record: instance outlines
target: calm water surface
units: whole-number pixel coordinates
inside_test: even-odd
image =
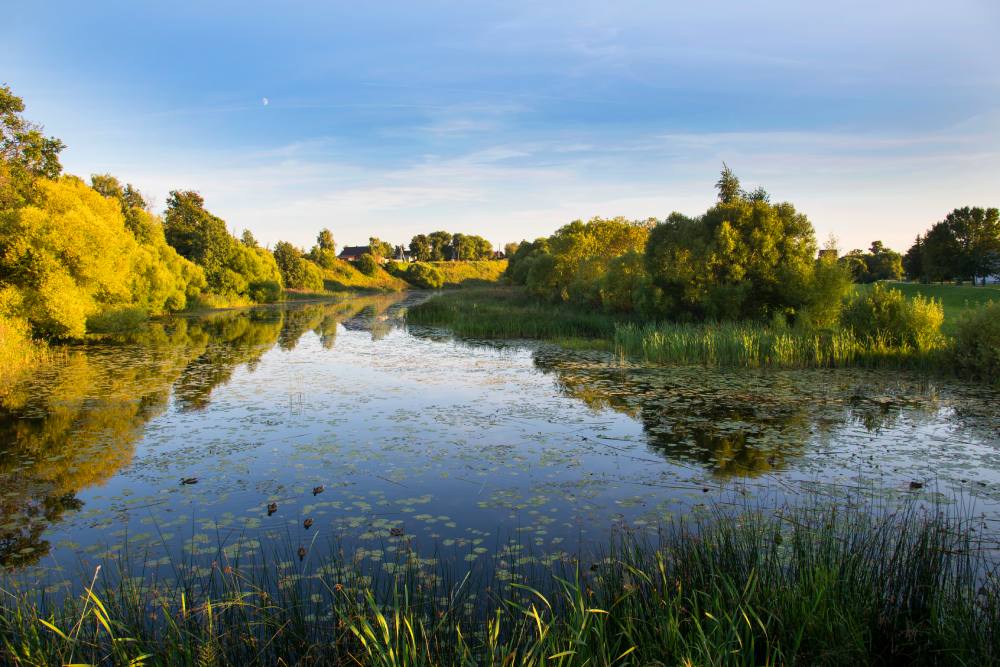
[[[1000,517],[1000,395],[980,387],[904,374],[849,371],[745,371],[650,367],[623,363],[602,353],[569,351],[547,344],[452,340],[444,331],[404,326],[405,308],[418,294],[217,313],[162,322],[125,344],[84,346],[7,393],[0,408],[0,565],[59,589],[59,572],[69,573],[119,551],[124,543],[143,550],[148,567],[199,555],[208,560],[280,542],[320,550],[335,542],[358,558],[391,568],[392,555],[403,541],[421,553],[469,564],[487,557],[510,538],[539,554],[558,555],[605,541],[614,529],[652,530],[666,519],[707,504],[785,501],[806,497],[872,492],[890,502],[911,497],[971,505],[988,532]]]

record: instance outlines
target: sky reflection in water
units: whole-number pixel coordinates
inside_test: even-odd
[[[403,326],[401,315],[412,296],[392,295],[174,318],[122,343],[83,346],[3,396],[0,424],[0,564],[39,577],[115,554],[125,542],[148,550],[148,563],[166,565],[168,556],[213,556],[220,546],[256,548],[273,541],[327,544],[330,537],[370,562],[390,561],[402,534],[420,552],[473,563],[512,535],[539,554],[557,554],[605,540],[614,526],[649,529],[700,504],[832,494],[861,485],[891,499],[915,495],[968,502],[991,523],[1000,516],[1000,400],[984,388],[897,373],[850,371],[733,371],[696,368],[653,368],[621,363],[604,354],[562,350],[552,345],[454,341],[443,331]],[[912,492],[911,480],[926,485]]]

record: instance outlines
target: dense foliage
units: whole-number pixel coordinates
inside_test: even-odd
[[[242,243],[229,233],[223,220],[209,212],[205,207],[203,198],[195,191],[171,191],[164,220],[164,228],[166,239],[180,255],[203,267],[209,289],[219,295],[257,301],[263,295],[273,291],[273,286],[284,284],[281,272],[272,254],[265,249]]]
[[[416,287],[424,289],[436,289],[442,287],[444,280],[442,273],[434,267],[428,264],[421,262],[412,262],[405,271],[404,279],[408,282]]]
[[[486,239],[477,235],[469,235],[458,233],[453,234],[445,231],[438,231],[428,234],[419,234],[414,236],[409,243],[409,251],[414,260],[423,262],[434,261],[456,260],[473,261],[490,259],[493,255],[493,245]]]
[[[1,301],[4,312],[28,320],[35,335],[58,338],[77,338],[86,333],[88,320],[111,310],[138,308],[148,315],[183,309],[206,286],[203,272],[167,245],[158,220],[139,208],[128,211],[134,229],[127,228],[120,201],[105,197],[74,177],[39,180],[33,185],[39,196],[34,204],[0,212],[0,275],[4,276]]]
[[[942,306],[938,302],[918,296],[908,300],[900,291],[876,284],[871,290],[850,301],[841,315],[842,324],[858,337],[880,340],[892,346],[906,346],[919,350],[932,349],[940,343],[940,328],[944,318]]]
[[[907,277],[923,281],[968,280],[984,279],[989,276],[1000,274],[1000,211],[996,208],[965,207],[953,210],[944,220],[934,224],[924,235],[919,236],[905,255],[903,262]]]
[[[845,269],[825,256],[818,259],[813,228],[808,219],[788,203],[772,204],[765,190],[743,191],[733,173],[726,168],[719,182],[719,202],[702,216],[691,218],[675,212],[663,221],[631,222],[621,218],[571,222],[548,238],[522,242],[512,253],[506,276],[511,283],[524,285],[532,292],[550,300],[596,306],[615,312],[635,312],[649,317],[675,319],[767,319],[779,317],[791,320],[807,317],[811,323],[826,325],[835,320],[838,309],[850,286]]]
[[[966,312],[959,320],[954,337],[953,350],[953,362],[958,370],[965,374],[1000,386],[1000,303],[991,303],[985,306]]]
[[[897,252],[884,246],[881,241],[873,241],[868,252],[857,249],[850,251],[839,260],[849,268],[854,281],[861,283],[870,283],[882,280],[900,280],[904,274],[902,256]]]
[[[285,241],[278,241],[273,251],[274,258],[281,273],[285,286],[292,289],[300,289],[312,291],[322,291],[324,286],[322,272],[319,266],[308,259],[300,249]]]

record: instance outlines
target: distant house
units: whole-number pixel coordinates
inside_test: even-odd
[[[492,257],[493,260],[502,260],[506,258],[506,256],[504,252],[500,250],[498,250],[493,252]]]
[[[338,256],[339,259],[352,262],[358,260],[362,255],[370,252],[370,248],[367,246],[346,246],[342,248],[341,252]]]

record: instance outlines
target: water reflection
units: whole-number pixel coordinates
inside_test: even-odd
[[[130,462],[147,422],[167,409],[172,395],[181,411],[197,411],[208,407],[213,390],[229,381],[237,367],[253,371],[262,356],[277,344],[283,350],[293,350],[304,333],[314,331],[327,350],[334,345],[338,325],[370,329],[374,338],[401,324],[397,306],[403,296],[391,295],[352,299],[342,302],[260,309],[223,311],[195,317],[178,317],[152,323],[142,332],[111,344],[93,344],[70,349],[63,358],[42,369],[4,395],[0,407],[0,566],[15,567],[30,564],[49,553],[50,545],[41,535],[48,526],[83,504],[75,497],[80,490],[104,483]]]
[[[650,449],[672,461],[692,463],[707,468],[715,478],[752,477],[784,470],[807,451],[831,446],[853,426],[874,437],[903,423],[909,428],[946,419],[966,436],[985,442],[997,438],[998,413],[995,402],[982,401],[984,389],[950,383],[945,397],[930,380],[906,373],[855,371],[734,371],[693,367],[653,368],[615,363],[604,354],[569,354],[544,345],[533,354],[535,367],[553,376],[559,390],[596,410],[611,409],[641,420]]]

